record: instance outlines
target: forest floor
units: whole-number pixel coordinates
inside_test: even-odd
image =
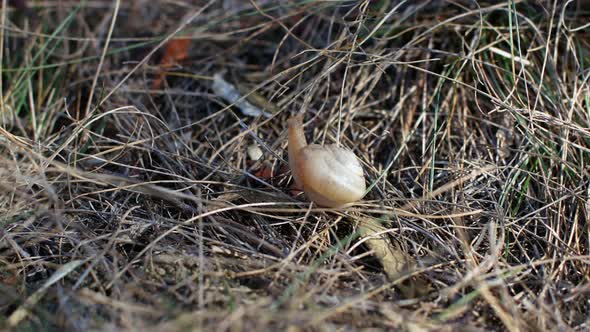
[[[157,331],[353,331],[357,330],[458,331],[561,331],[590,329],[590,172],[590,3],[586,1],[311,1],[307,0],[117,1],[6,1],[2,1],[0,56],[0,329],[49,331],[128,330]],[[303,112],[307,140],[317,144],[337,143],[352,150],[361,161],[369,190],[363,200],[342,209],[319,208],[295,188],[288,165],[286,119]]]

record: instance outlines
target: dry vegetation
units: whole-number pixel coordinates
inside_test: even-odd
[[[589,228],[590,69],[590,3],[586,1],[372,1],[238,0],[198,1],[27,1],[10,1],[2,15],[0,157],[0,327],[27,330],[155,330],[345,331],[369,328],[399,330],[521,330],[587,330],[590,311]],[[363,202],[341,210],[319,209],[293,190],[286,161],[285,120],[294,112],[305,111],[307,138],[315,143],[341,142],[362,158],[370,190]],[[272,116],[249,117],[215,93],[211,81],[217,73],[240,90],[245,99]],[[186,54],[171,63],[161,60],[172,38],[190,40]],[[403,264],[366,244],[374,233],[361,226],[377,225],[381,243],[396,251]],[[256,143],[264,154],[258,162],[249,159],[246,149]]]

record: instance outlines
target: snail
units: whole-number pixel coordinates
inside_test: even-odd
[[[303,115],[299,114],[290,118],[288,122],[288,147],[289,163],[296,185],[301,188],[310,200],[321,206],[328,207],[341,207],[360,200],[365,194],[366,186],[362,167],[359,160],[351,150],[332,144],[323,146],[315,144],[308,145],[304,135],[303,126]]]

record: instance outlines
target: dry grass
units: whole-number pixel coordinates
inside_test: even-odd
[[[0,173],[0,327],[27,330],[270,330],[467,330],[588,330],[589,312],[589,228],[590,65],[590,6],[587,1],[520,1],[501,3],[482,1],[265,1],[135,1],[18,1],[29,8],[10,8],[2,13]],[[360,204],[341,210],[320,209],[293,193],[286,158],[286,118],[300,110],[305,112],[307,138],[316,143],[338,142],[353,149],[363,162],[371,190]],[[387,272],[368,247],[363,226],[366,221],[381,223],[380,233],[410,261],[399,276]],[[211,78],[220,71],[253,104],[266,109],[272,117],[248,117],[213,93]],[[188,58],[173,68],[159,90],[151,89],[165,42],[180,37],[193,39]],[[259,162],[249,161],[246,151],[254,143],[265,153]]]

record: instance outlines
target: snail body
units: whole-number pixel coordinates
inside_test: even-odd
[[[331,144],[322,146],[315,144],[308,145],[304,135],[302,123],[302,115],[298,115],[288,119],[288,145],[289,163],[295,183],[303,190],[310,200],[321,206],[330,207],[341,207],[359,200],[365,195],[366,187],[362,167],[359,160],[351,150]]]

